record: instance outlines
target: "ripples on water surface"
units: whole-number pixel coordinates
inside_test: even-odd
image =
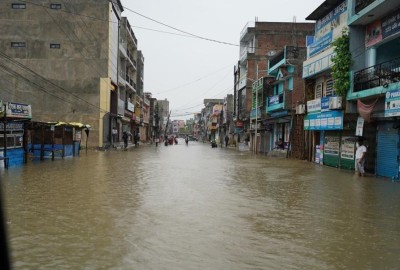
[[[300,161],[272,159],[230,149],[212,148],[205,144],[193,142],[188,146],[182,144],[166,147],[144,146],[128,151],[92,152],[78,158],[43,162],[1,172],[12,258],[15,269],[400,269],[400,185],[372,177],[361,179],[348,172]]]

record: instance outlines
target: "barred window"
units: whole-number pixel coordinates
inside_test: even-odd
[[[26,4],[18,3],[12,3],[11,5],[12,9],[26,9]]]
[[[326,97],[333,96],[334,96],[334,79],[328,79],[326,82],[326,90],[325,95]]]
[[[320,98],[322,97],[323,83],[320,83],[316,85],[315,90],[315,98]]]
[[[22,48],[26,47],[26,43],[24,42],[11,42],[11,47],[14,48]]]
[[[50,49],[60,49],[61,48],[61,44],[57,44],[53,43],[51,44],[50,45]]]
[[[50,4],[50,8],[53,9],[61,9],[61,4]]]

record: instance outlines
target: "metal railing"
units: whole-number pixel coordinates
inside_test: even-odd
[[[391,83],[400,82],[400,57],[389,61],[358,71],[354,73],[354,92],[370,89],[376,87],[382,86],[386,86]]]

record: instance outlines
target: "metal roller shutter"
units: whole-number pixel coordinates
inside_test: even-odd
[[[376,174],[380,176],[388,177],[398,179],[399,164],[398,159],[399,152],[398,148],[399,138],[399,129],[392,129],[393,123],[391,122],[389,123],[384,123],[379,125],[378,135],[377,142],[378,140],[377,149]]]

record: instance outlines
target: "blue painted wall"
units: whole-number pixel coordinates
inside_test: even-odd
[[[16,167],[20,166],[24,164],[24,152],[23,148],[14,148],[12,149],[7,149],[7,157],[9,158],[8,163],[9,167]],[[4,162],[2,159],[0,162]],[[2,165],[3,167],[3,164]]]

